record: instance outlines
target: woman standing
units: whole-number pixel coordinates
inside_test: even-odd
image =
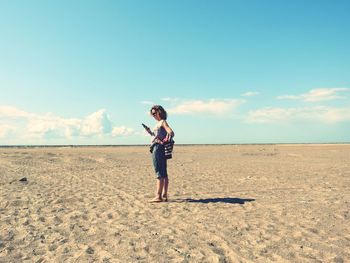
[[[157,180],[157,189],[156,196],[149,202],[160,202],[169,200],[167,195],[169,182],[167,171],[167,160],[165,156],[165,152],[164,143],[169,142],[175,134],[166,121],[167,117],[167,113],[161,105],[155,105],[151,108],[150,113],[154,118],[157,122],[155,127],[153,131],[154,132],[154,136],[152,140],[152,144],[151,148],[152,154],[152,158]]]

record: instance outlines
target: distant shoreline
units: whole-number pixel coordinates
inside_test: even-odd
[[[116,147],[142,147],[149,146],[149,144],[129,144],[131,145],[125,144],[127,145],[0,145],[0,148],[85,148],[83,147],[88,148],[98,147],[102,148],[111,147],[111,148]],[[315,143],[311,142],[313,143],[238,143],[208,144],[176,144],[176,146],[242,146],[246,146],[253,145],[251,146],[257,145],[255,146],[262,145],[349,145],[350,143],[350,142],[339,142],[319,143]]]

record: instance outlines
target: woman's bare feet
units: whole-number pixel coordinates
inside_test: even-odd
[[[163,200],[163,199],[159,197],[156,197],[148,201],[151,203],[156,203],[164,201]]]
[[[168,199],[167,195],[163,195],[162,198],[165,203],[166,201],[167,203]]]

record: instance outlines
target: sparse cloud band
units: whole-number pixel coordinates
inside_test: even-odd
[[[298,95],[286,95],[278,96],[277,99],[283,100],[281,99],[294,100],[300,100],[308,102],[312,102],[327,101],[346,98],[347,97],[343,96],[338,95],[342,92],[345,92],[350,90],[349,88],[322,88],[318,89],[313,89],[306,93]]]
[[[222,115],[230,112],[235,109],[240,105],[244,103],[244,100],[230,99],[211,99],[209,100],[197,100],[181,101],[169,108],[169,112],[174,114],[193,115],[207,114]]]
[[[260,94],[260,92],[252,91],[248,91],[250,92],[246,92],[242,94],[241,95],[241,96],[248,97],[256,96]]]
[[[316,121],[326,123],[334,123],[346,121],[350,121],[350,108],[338,108],[330,107],[321,106],[317,107],[291,108],[282,108],[272,107],[264,108],[248,112],[246,117],[246,121],[250,123],[284,123],[297,120],[301,120]]]
[[[50,113],[42,115],[31,113],[9,106],[0,106],[0,138],[5,139],[13,133],[19,139],[28,140],[43,139],[50,140],[59,139],[88,138],[104,136],[109,136],[113,137],[120,136],[126,136],[133,135],[134,133],[133,129],[124,126],[118,127],[114,127],[109,115],[105,109],[101,109],[84,118],[63,118]]]

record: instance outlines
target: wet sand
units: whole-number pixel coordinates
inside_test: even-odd
[[[350,145],[233,145],[211,146],[175,146],[173,159],[168,162],[170,185],[168,202],[153,204],[146,202],[154,196],[156,182],[148,146],[110,147],[0,148],[0,262],[318,262],[349,262],[350,250]],[[18,181],[25,176],[26,182]]]

